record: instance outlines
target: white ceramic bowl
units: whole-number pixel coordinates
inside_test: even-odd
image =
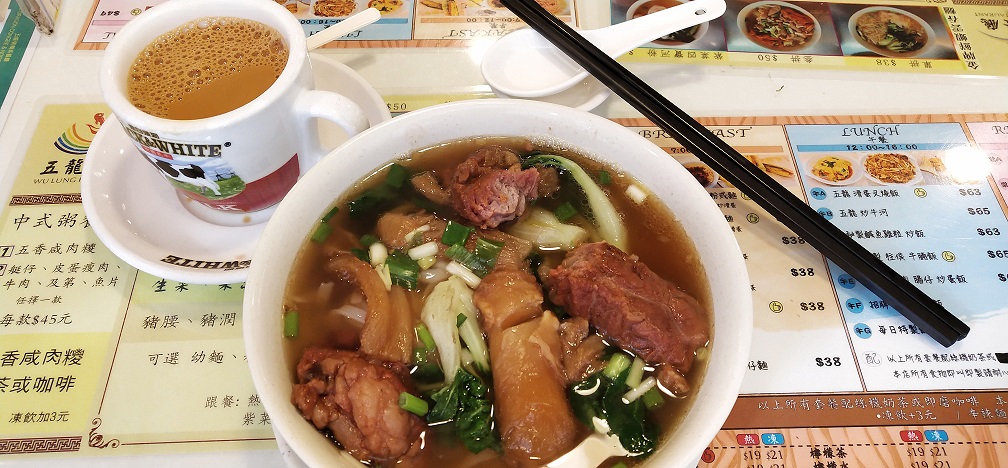
[[[299,247],[329,207],[360,179],[393,160],[439,143],[484,135],[521,136],[545,140],[567,147],[628,172],[669,206],[695,244],[704,265],[713,296],[714,330],[709,367],[692,405],[674,435],[663,443],[648,461],[648,466],[692,467],[719,430],[735,402],[749,356],[752,326],[752,309],[750,284],[740,249],[721,211],[694,178],[666,152],[633,132],[602,117],[566,107],[532,101],[488,99],[445,104],[410,112],[356,135],[310,170],[284,199],[268,223],[255,252],[246,286],[243,316],[246,353],[257,392],[270,417],[275,432],[282,436],[301,460],[311,467],[354,465],[355,461],[312,427],[290,403],[293,373],[285,364],[282,342],[281,306],[286,281]]]

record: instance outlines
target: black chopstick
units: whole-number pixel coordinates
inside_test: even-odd
[[[758,168],[730,146],[655,90],[543,8],[534,0],[501,0],[502,4],[655,124],[670,134],[678,142],[824,255],[828,259],[864,285],[892,308],[900,312],[913,324],[947,348],[965,337],[970,330],[967,325],[883,262]]]

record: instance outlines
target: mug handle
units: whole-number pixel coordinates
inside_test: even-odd
[[[369,127],[369,122],[361,107],[349,98],[333,92],[318,90],[306,90],[298,98],[294,106],[303,122],[301,127],[305,129],[305,151],[297,156],[302,174],[315,164],[332,149],[323,148],[314,119],[318,118],[330,121],[339,126],[346,134],[347,138],[351,137],[361,132]]]

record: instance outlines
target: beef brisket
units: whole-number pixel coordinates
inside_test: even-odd
[[[681,290],[673,283],[659,276],[636,258],[604,242],[583,245],[570,252],[559,266],[551,271],[546,280],[550,299],[555,303],[566,308],[572,315],[585,318],[603,335],[623,348],[632,351],[651,364],[669,363],[685,374],[691,366],[697,349],[709,340],[709,327],[707,319],[696,300]]]
[[[502,223],[516,218],[523,213],[527,202],[536,198],[539,173],[534,169],[521,169],[520,161],[516,153],[506,148],[498,146],[487,146],[477,150],[464,161],[457,166],[452,176],[449,188],[452,206],[459,215],[483,229],[495,228]]]

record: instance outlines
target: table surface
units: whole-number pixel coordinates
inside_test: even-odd
[[[1008,178],[1008,78],[969,72],[955,73],[749,66],[736,59],[725,65],[638,59],[622,59],[628,68],[736,146],[764,158],[785,157],[792,175],[781,180],[796,194],[829,211],[838,225],[948,305],[968,307],[971,335],[950,350],[939,347],[859,289],[844,288],[844,275],[730,187],[709,189],[736,232],[751,268],[756,318],[752,358],[738,405],[699,466],[997,466],[1008,454],[1008,359],[1003,330],[1008,324],[1008,284],[996,274],[1008,274],[1008,212],[998,182]],[[0,353],[82,348],[100,357],[76,372],[80,384],[72,397],[37,391],[25,398],[0,385],[0,419],[12,422],[0,430],[0,464],[21,465],[164,465],[217,463],[232,466],[276,466],[284,464],[263,414],[252,411],[206,412],[231,397],[251,407],[255,392],[241,358],[241,287],[179,285],[132,270],[101,246],[76,256],[110,266],[123,282],[106,295],[68,294],[65,301],[34,310],[25,297],[44,291],[43,285],[18,292],[18,280],[47,281],[50,275],[25,271],[26,262],[2,253],[34,244],[23,221],[47,211],[84,214],[78,203],[56,209],[18,204],[22,196],[50,193],[30,183],[53,148],[43,128],[62,129],[105,109],[97,86],[101,52],[80,47],[82,32],[100,5],[118,2],[64,2],[52,36],[34,34],[7,101],[0,141],[0,193],[6,197],[0,224],[0,315],[74,314],[75,327],[13,325],[0,319]],[[442,101],[491,96],[478,68],[483,42],[459,46],[336,47],[318,51],[351,67],[368,80],[389,103],[411,109]],[[913,187],[894,188],[867,184],[843,187],[815,184],[803,164],[826,152],[868,153],[893,149],[911,152],[924,160],[958,145],[984,150],[994,165],[984,180],[969,182],[930,178]],[[234,357],[236,364],[226,369],[240,383],[197,395],[198,404],[159,407],[141,421],[133,412],[159,406],[180,386],[217,378],[201,368],[194,375],[158,373],[141,366],[170,342],[183,353],[184,362],[196,347]],[[620,98],[611,97],[593,112],[612,119],[655,141],[685,163],[691,158]],[[165,320],[183,306],[196,310],[189,319],[199,337],[145,334],[151,317]],[[79,450],[46,452],[7,448],[16,440],[75,436]],[[951,268],[933,268],[923,256],[985,252],[990,260],[967,260]],[[84,230],[70,234],[45,234],[49,247],[94,243],[95,235]],[[895,127],[901,128],[888,139],[845,140],[847,130]],[[74,416],[71,423],[27,424],[25,414],[66,411]],[[159,383],[146,403],[129,393],[143,389],[144,376]],[[151,431],[144,422],[174,415],[184,415],[160,431]],[[22,366],[2,364],[0,379],[32,374]],[[969,276],[970,286],[933,284],[947,271],[950,278]],[[934,226],[966,225],[969,235],[931,231]],[[935,375],[946,368],[960,376],[909,379],[910,372]],[[201,431],[184,428],[193,417],[214,427]],[[598,20],[599,12],[581,3],[583,21]],[[980,221],[963,213],[983,208],[990,214]],[[850,300],[857,298],[868,312],[853,311]],[[886,230],[890,224],[897,239],[879,239]],[[49,260],[32,260],[49,272]],[[929,233],[924,240],[912,238],[917,231]],[[1008,13],[1008,6],[994,6],[992,11]],[[1008,40],[999,51],[1008,59]],[[103,317],[93,322],[82,311]]]

